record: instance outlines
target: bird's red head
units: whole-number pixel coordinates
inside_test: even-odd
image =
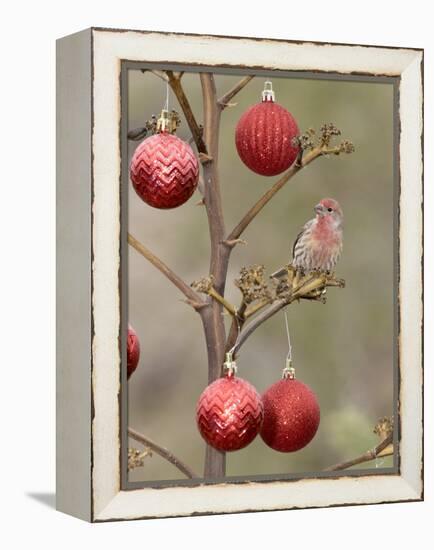
[[[321,218],[325,217],[330,218],[334,220],[339,223],[341,223],[343,219],[343,213],[341,208],[338,202],[331,198],[324,198],[316,205],[314,209],[317,215],[317,218]]]

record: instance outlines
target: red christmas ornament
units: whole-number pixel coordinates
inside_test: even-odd
[[[185,142],[165,130],[168,114],[164,110],[159,120],[159,126],[162,131],[144,140],[135,151],[130,164],[130,175],[135,191],[148,204],[156,208],[167,209],[178,207],[187,201],[192,195],[197,187],[199,172],[198,162],[191,147]]]
[[[264,408],[264,420],[260,434],[265,443],[273,449],[282,452],[293,452],[305,447],[313,438],[317,431],[320,421],[320,409],[316,396],[309,387],[289,375],[274,384],[266,390],[262,397]]]
[[[226,375],[210,384],[203,392],[198,401],[196,411],[196,417],[198,428],[202,436],[209,445],[221,451],[235,451],[245,447],[254,440],[260,429],[263,419],[263,407],[261,399],[257,391],[249,382],[234,375],[234,370],[230,370]]]
[[[296,122],[292,115],[283,107],[274,101],[274,93],[270,82],[266,82],[262,96],[263,100],[246,111],[240,119],[237,125],[235,135],[236,148],[241,159],[247,167],[256,173],[266,176],[273,176],[281,173],[290,167],[296,159],[299,152],[299,146],[293,143],[293,139],[299,135],[299,130]]]
[[[128,324],[127,347],[127,378],[129,379],[132,374],[136,369],[139,361],[140,353],[140,343],[137,335],[134,329]]]

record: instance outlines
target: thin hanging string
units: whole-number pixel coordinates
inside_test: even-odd
[[[285,323],[288,342],[288,344],[287,365],[290,365],[292,362],[292,347],[290,337],[288,321],[287,314],[287,310],[285,307],[284,311]]]
[[[170,82],[166,81],[166,97],[164,109],[167,111],[169,110],[169,83]]]
[[[239,342],[241,331],[241,329],[238,316],[238,313],[235,309],[235,316],[234,316],[237,326],[237,337],[234,346],[229,350],[228,355],[232,356]]]
[[[290,337],[288,321],[287,316],[287,310],[285,307],[284,311],[285,323],[288,342],[288,352],[285,366],[282,373],[282,379],[295,379],[295,370],[292,365],[292,347]]]
[[[226,354],[224,365],[224,369],[227,375],[231,376],[235,375],[237,371],[237,367],[236,363],[233,359],[233,355],[239,340],[241,329],[237,313],[235,310],[235,321],[236,319],[238,333],[236,341],[234,345]]]

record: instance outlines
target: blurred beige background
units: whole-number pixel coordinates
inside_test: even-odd
[[[314,215],[313,206],[323,197],[331,196],[340,202],[345,216],[343,255],[336,273],[347,280],[345,290],[329,289],[327,305],[303,302],[287,308],[297,377],[316,391],[321,407],[321,423],[315,439],[300,452],[284,454],[269,449],[259,437],[246,449],[227,455],[228,476],[309,472],[319,471],[331,464],[356,456],[379,443],[372,431],[378,417],[393,414],[393,92],[392,84],[280,78],[272,77],[277,100],[294,115],[302,131],[310,127],[318,128],[325,122],[334,122],[355,145],[355,154],[319,159],[289,182],[246,231],[247,246],[239,246],[233,251],[226,296],[237,305],[240,292],[231,284],[241,266],[262,262],[270,273],[289,260],[292,242],[303,224]],[[129,252],[129,320],[139,334],[142,349],[139,367],[129,382],[129,425],[168,448],[198,472],[202,472],[205,446],[195,426],[195,403],[207,383],[207,361],[201,322],[197,314],[183,303],[179,291],[132,248]],[[200,197],[198,192],[181,208],[165,211],[151,208],[139,198],[129,184],[129,230],[189,283],[208,273],[209,243],[205,208],[194,205]],[[220,164],[222,192],[227,230],[232,229],[244,213],[277,178],[266,178],[250,172],[239,159],[234,144],[234,128],[246,108],[259,101],[265,78],[257,77],[235,97],[238,104],[222,114]],[[288,349],[282,312],[260,327],[244,346],[238,362],[239,375],[254,384],[260,393],[279,379]],[[144,125],[143,121],[160,112],[165,100],[165,83],[150,73],[129,70],[129,129]],[[145,467],[130,472],[130,481],[182,479],[180,472],[155,454],[146,460]],[[183,83],[197,118],[201,122],[202,101],[198,74],[184,74]],[[229,89],[241,77],[216,75],[219,96]],[[184,119],[177,135],[183,139],[191,137]],[[182,111],[171,93],[170,108]],[[379,467],[392,466],[391,458],[378,462]],[[129,143],[130,158],[138,142]]]

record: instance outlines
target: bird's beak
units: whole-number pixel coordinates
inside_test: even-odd
[[[317,204],[314,208],[314,210],[317,214],[321,214],[323,211],[323,206],[321,204]]]

